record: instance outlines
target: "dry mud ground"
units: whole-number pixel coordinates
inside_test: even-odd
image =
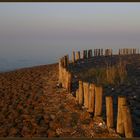
[[[76,103],[75,99],[72,95],[67,93],[64,89],[61,89],[56,86],[58,81],[58,64],[53,64],[51,65],[47,65],[17,70],[0,74],[0,137],[118,137],[112,129],[108,129],[102,119],[102,118],[93,118],[82,108]]]

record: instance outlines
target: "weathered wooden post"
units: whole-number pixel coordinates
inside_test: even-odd
[[[118,99],[118,106],[117,119],[117,131],[116,129],[117,133],[122,134],[124,134],[124,128],[123,121],[122,110],[122,106],[125,105],[126,105],[126,97],[123,96],[119,96]]]
[[[76,92],[76,101],[79,102],[79,89],[77,89]]]
[[[85,51],[84,49],[82,54],[84,55],[82,55],[82,59],[85,59]]]
[[[108,128],[113,128],[114,127],[114,123],[113,112],[113,97],[111,96],[106,96],[106,111],[107,125]]]
[[[80,51],[76,52],[76,60],[79,60],[80,58]]]
[[[90,50],[88,50],[88,58],[90,58]]]
[[[133,131],[132,120],[129,107],[125,105],[126,106],[122,106],[122,113],[124,126],[125,136],[127,138],[132,138],[133,136]]]
[[[88,112],[93,113],[95,108],[95,86],[92,82],[89,86],[89,101],[88,108]]]
[[[102,102],[103,90],[101,86],[95,86],[95,111],[94,116],[101,116],[102,112]]]
[[[106,55],[106,50],[105,48],[104,55],[105,57]]]
[[[67,74],[68,77],[68,78],[67,85],[68,83],[67,88],[68,92],[70,93],[72,89],[72,73],[68,71],[68,74],[67,72],[68,75]]]
[[[83,82],[83,86],[84,94],[84,104],[85,108],[88,108],[89,98],[89,83],[85,82]]]
[[[84,101],[84,97],[83,88],[83,82],[81,81],[79,81],[79,104],[82,105],[83,105]]]
[[[95,53],[94,57],[95,56],[97,56],[97,49],[94,49]]]
[[[87,54],[87,50],[85,50],[85,59],[89,58],[88,57]]]
[[[67,69],[65,67],[63,70],[63,76],[64,74],[63,81],[63,86],[66,90],[67,88]]]
[[[66,68],[68,66],[69,62],[69,56],[67,55],[65,56],[64,57],[64,67]]]
[[[59,62],[59,83],[62,83],[62,62],[60,57]]]
[[[101,56],[103,56],[103,49],[101,49]]]
[[[90,51],[90,57],[92,57],[93,56],[92,49]]]
[[[98,49],[98,56],[100,56],[100,49]]]
[[[121,55],[121,49],[119,49],[119,55]]]
[[[94,50],[94,56],[96,56],[95,49]]]
[[[90,50],[92,49],[88,50],[88,58],[91,58],[92,56],[92,50]]]
[[[75,63],[75,52],[73,50],[72,55],[72,63]]]

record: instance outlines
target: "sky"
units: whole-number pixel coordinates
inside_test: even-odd
[[[70,54],[74,50],[90,49],[99,48],[119,48],[128,47],[140,48],[140,3],[96,3],[91,3],[0,3],[0,69],[9,69],[35,65],[42,64],[48,64],[57,62],[60,57],[68,53]]]

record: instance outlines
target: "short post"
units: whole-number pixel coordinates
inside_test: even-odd
[[[80,51],[76,52],[76,60],[79,60],[80,58]]]
[[[72,55],[72,63],[75,63],[75,52],[73,50]]]
[[[101,49],[101,56],[103,56],[103,49]]]
[[[102,112],[102,102],[103,90],[101,86],[95,86],[95,111],[94,116],[101,116]]]
[[[83,50],[82,57],[82,59],[85,59],[85,50]]]
[[[84,96],[84,104],[85,108],[88,108],[89,96],[89,83],[85,82],[83,82]]]
[[[84,50],[84,59],[87,59],[88,58],[87,54],[87,50]]]
[[[92,113],[93,111],[94,113],[95,105],[95,88],[94,84],[90,84],[89,87],[89,101],[88,112]]]
[[[64,56],[63,60],[64,58],[64,67],[66,68],[68,66],[69,62],[69,56],[67,55],[65,56]]]
[[[122,135],[124,134],[124,128],[123,121],[122,110],[122,106],[125,105],[126,105],[126,97],[120,96],[118,98],[118,106],[117,119],[117,131],[116,129],[117,133],[118,133]]]
[[[132,138],[133,137],[133,133],[132,120],[129,107],[125,105],[126,106],[122,106],[122,113],[124,126],[125,136],[127,138]]]
[[[82,105],[83,105],[84,101],[84,97],[83,88],[83,82],[81,81],[79,81],[79,104]]]
[[[111,96],[106,96],[106,111],[107,125],[108,128],[113,128],[114,127],[114,123],[113,112],[113,97]]]

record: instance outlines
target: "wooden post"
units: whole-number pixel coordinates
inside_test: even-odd
[[[79,81],[79,104],[82,105],[83,105],[84,101],[84,97],[83,88],[83,82],[81,81]]]
[[[90,84],[89,89],[89,102],[88,106],[89,104],[88,108],[88,112],[92,113],[93,111],[94,113],[95,105],[95,88],[94,84]]]
[[[76,52],[76,60],[79,60],[80,58],[80,51]]]
[[[106,111],[107,125],[108,128],[113,128],[114,127],[114,123],[113,112],[113,100],[112,96],[107,96],[106,99]]]
[[[124,105],[126,106],[122,106],[122,113],[124,126],[125,136],[127,138],[132,138],[133,137],[133,133],[132,120],[130,112],[130,108],[129,110],[128,106]]]
[[[101,49],[101,56],[103,56],[103,49]]]
[[[102,112],[102,100],[103,92],[102,94],[103,90],[102,87],[98,86],[95,86],[95,112],[94,116],[101,116]]]
[[[82,59],[85,59],[85,50],[83,50],[83,54]]]
[[[59,83],[63,82],[62,81],[62,69],[61,66],[62,68],[61,60],[60,58],[59,61]]]
[[[92,50],[90,50],[92,49],[88,50],[88,58],[91,58],[92,56]]]
[[[87,59],[88,58],[87,54],[87,50],[84,50],[84,58]]]
[[[120,96],[118,98],[118,106],[117,119],[117,131],[116,129],[117,133],[122,134],[124,134],[124,128],[123,121],[122,110],[122,106],[125,105],[126,105],[126,97]]]
[[[64,67],[66,68],[67,67],[69,62],[68,55],[64,56],[63,60],[64,58]]]
[[[98,49],[98,56],[100,56],[100,49]]]
[[[90,50],[88,50],[88,58],[90,58]]]
[[[97,53],[97,56],[99,56],[99,49],[96,49]]]
[[[94,50],[94,56],[96,56],[95,49]]]
[[[94,56],[93,55],[92,52],[92,48],[90,51],[90,57]]]
[[[63,67],[62,70],[62,87],[65,88],[67,87],[65,85],[66,81],[65,83],[66,79],[66,68]]]
[[[79,89],[77,89],[76,92],[76,101],[79,102]]]
[[[84,94],[84,104],[85,108],[88,108],[89,96],[89,83],[85,82],[83,82],[83,86]]]
[[[68,79],[67,81],[68,77],[68,72],[66,68],[64,68],[64,88],[67,89],[67,83]]]
[[[75,52],[73,50],[72,57],[72,63],[75,63]]]
[[[70,93],[72,89],[72,73],[68,71],[67,75],[68,73],[67,77],[68,75],[68,80],[67,85],[68,83],[67,88],[68,92]]]

